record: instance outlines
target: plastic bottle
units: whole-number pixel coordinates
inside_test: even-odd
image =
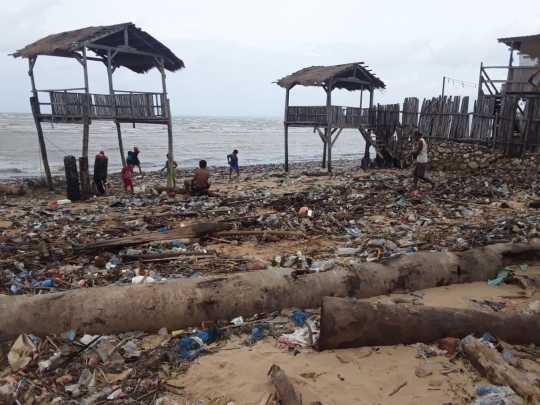
[[[500,392],[501,391],[501,387],[497,386],[478,386],[476,390],[476,394],[480,396],[484,396],[490,394],[495,394]]]
[[[360,249],[354,248],[338,248],[337,250],[337,254],[340,255],[352,255],[356,254],[359,250]]]
[[[61,205],[70,204],[72,201],[68,199],[61,199],[63,200],[59,200],[55,203],[58,205]]]
[[[326,261],[317,261],[313,263],[312,264],[309,269],[311,271],[319,272],[328,270],[332,268],[336,265],[334,261],[333,260],[330,260]]]

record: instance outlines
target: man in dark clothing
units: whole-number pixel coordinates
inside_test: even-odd
[[[134,150],[132,154],[131,162],[134,167],[138,167],[140,174],[143,174],[138,156],[140,152],[138,148],[139,147],[134,147]]]

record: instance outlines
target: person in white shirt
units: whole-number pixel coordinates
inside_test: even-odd
[[[413,152],[413,157],[417,159],[417,164],[413,172],[414,184],[414,189],[415,195],[418,189],[418,179],[431,184],[432,188],[435,188],[435,182],[432,181],[425,177],[427,166],[428,161],[427,152],[427,142],[423,138],[422,132],[416,131],[413,134],[413,139],[416,144],[416,148]]]

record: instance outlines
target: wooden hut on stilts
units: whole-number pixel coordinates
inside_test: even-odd
[[[163,124],[168,126],[168,141],[169,167],[173,167],[173,140],[171,115],[166,86],[166,70],[174,72],[185,67],[183,62],[168,48],[149,34],[130,23],[108,26],[90,27],[51,35],[37,41],[12,54],[15,58],[20,57],[27,58],[29,62],[29,73],[32,89],[32,96],[30,102],[37,130],[44,168],[49,189],[53,190],[52,181],[41,124],[42,122],[83,124],[82,156],[79,160],[82,199],[90,195],[90,185],[88,171],[88,153],[90,126],[93,120],[105,120],[114,121],[117,129],[120,153],[123,166],[125,161],[121,130],[121,123],[132,123]],[[83,69],[84,87],[80,88],[53,90],[40,90],[35,87],[34,70],[37,58],[42,55],[77,59]],[[123,67],[140,74],[155,68],[160,71],[162,78],[162,92],[157,93],[115,90],[113,84],[113,75],[116,69]],[[94,94],[90,92],[88,76],[88,61],[102,62],[108,74],[109,94]],[[171,171],[168,178],[168,187],[172,186]],[[89,56],[88,51],[92,52],[96,56]]]
[[[385,84],[362,62],[331,66],[314,66],[303,69],[277,81],[278,85],[286,89],[284,125],[285,139],[285,171],[289,171],[288,150],[288,131],[290,127],[312,127],[319,135],[323,143],[323,152],[322,167],[324,168],[328,160],[328,171],[332,173],[332,148],[343,129],[348,128],[358,129],[366,142],[367,151],[371,145],[379,155],[381,147],[386,147],[382,138],[374,135],[375,119],[373,113],[374,91],[378,89],[385,89]],[[297,85],[322,87],[326,93],[326,106],[289,106],[289,91]],[[360,91],[359,107],[346,107],[332,105],[332,91],[336,89],[345,89],[349,91]],[[366,89],[369,94],[369,104],[367,108],[363,106],[363,94]]]

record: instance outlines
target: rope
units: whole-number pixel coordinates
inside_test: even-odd
[[[66,152],[60,148],[55,144],[47,138],[44,135],[44,139],[45,139],[58,149],[59,151],[63,152],[66,156],[70,154]]]

